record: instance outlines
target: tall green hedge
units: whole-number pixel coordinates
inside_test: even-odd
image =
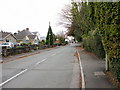
[[[95,10],[95,14],[94,15],[96,19],[96,24],[102,38],[103,45],[107,56],[108,57],[107,59],[109,62],[110,66],[109,70],[112,71],[116,79],[117,78],[120,82],[120,11],[119,13],[120,9],[120,2],[105,2],[103,3],[94,3],[95,7],[94,6]]]

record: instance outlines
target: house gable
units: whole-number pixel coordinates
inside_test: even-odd
[[[5,38],[4,39],[3,41],[7,41],[8,40],[10,42],[16,43],[17,41],[17,39],[11,34]]]
[[[0,33],[2,36],[0,38],[1,43],[4,42],[8,41],[11,42],[16,43],[17,42],[17,38],[11,33],[5,32],[0,32]]]

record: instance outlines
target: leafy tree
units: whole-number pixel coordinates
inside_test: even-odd
[[[96,28],[95,27],[95,26],[91,18],[91,15],[95,13],[91,12],[90,11],[91,7],[85,3],[83,3],[72,1],[71,6],[69,9],[61,10],[63,11],[62,13],[64,17],[63,17],[64,19],[62,20],[65,20],[69,22],[69,25],[67,22],[66,27],[68,28],[67,31],[68,29],[67,35],[70,36],[74,36],[76,40],[80,42],[81,40],[82,42],[82,35],[87,34],[88,34],[88,32]],[[92,7],[92,2],[91,5]]]

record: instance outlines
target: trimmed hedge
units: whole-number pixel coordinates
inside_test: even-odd
[[[111,64],[110,69],[113,73],[113,74],[120,83],[120,60],[118,60],[115,58],[116,59],[112,60]]]
[[[95,27],[100,33],[100,37],[101,35],[102,42],[105,52],[107,56],[107,60],[109,64],[108,69],[109,70],[113,73],[116,79],[120,82],[120,11],[119,13],[120,9],[120,2],[89,2],[90,7],[92,12],[91,11],[90,17],[91,15],[91,21],[95,22],[94,23],[94,26],[97,26]],[[91,49],[90,45],[91,47],[90,41],[88,41],[93,39],[92,36],[87,37],[88,40],[87,40],[89,43],[88,44],[90,48],[88,49],[92,50]],[[95,45],[98,47],[100,46]]]
[[[107,2],[105,3],[94,3],[95,6],[94,6],[96,14],[95,15],[97,26],[98,29],[102,38],[104,48],[107,55],[107,59],[110,67],[109,68],[110,72],[111,70],[114,75],[117,80],[118,78],[119,83],[120,81],[120,15],[119,10],[120,12],[120,2]]]

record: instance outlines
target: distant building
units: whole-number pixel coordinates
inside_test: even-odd
[[[30,44],[38,44],[40,40],[39,39],[37,35],[28,35],[29,41],[30,42],[32,43]]]
[[[12,33],[6,32],[1,31],[0,34],[0,44],[4,42],[12,42],[16,44],[17,43],[17,39]]]
[[[21,31],[18,31],[18,33],[15,33],[16,38],[21,42],[19,43],[27,43],[38,44],[40,40],[39,40],[38,36],[29,31],[29,28],[27,28]]]
[[[40,35],[40,33],[38,32],[32,32],[33,35],[37,35],[39,40],[41,40]]]

